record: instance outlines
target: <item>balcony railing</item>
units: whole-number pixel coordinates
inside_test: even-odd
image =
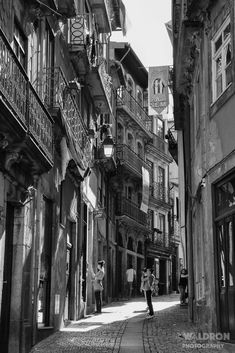
[[[116,211],[117,216],[126,216],[141,224],[142,225],[146,225],[147,223],[147,214],[141,211],[139,207],[136,204],[129,200],[124,197],[121,197],[120,194],[117,200],[117,213]]]
[[[136,122],[144,128],[145,130],[150,131],[152,125],[152,121],[150,117],[148,115],[143,108],[129,92],[123,87],[121,87],[117,92],[117,106],[120,107],[125,107],[129,112]]]
[[[9,109],[12,113],[14,117],[21,125],[24,130],[29,132],[38,143],[39,147],[49,160],[52,165],[53,141],[53,121],[45,107],[44,107],[42,102],[30,83],[29,79],[4,35],[0,29],[0,93]]]
[[[69,29],[70,27],[69,36],[69,44],[74,47],[78,46],[83,46],[83,50],[84,49],[84,45],[88,45],[89,46],[91,38],[91,31],[89,23],[90,23],[90,19],[89,14],[80,14],[75,17],[76,18],[69,19]]]
[[[38,142],[39,146],[43,146],[43,148],[47,155],[52,159],[53,143],[53,137],[52,122],[48,113],[41,100],[30,83],[29,84],[29,100],[28,104],[29,110],[28,108],[29,117],[28,122],[29,130],[32,134],[37,142]]]
[[[165,203],[169,203],[169,189],[165,187],[162,183],[157,182],[153,182],[150,186],[150,197],[151,197],[157,200]]]
[[[142,167],[143,167],[149,171],[150,168],[148,164],[133,151],[131,149],[129,146],[120,144],[117,144],[116,147],[116,157],[120,162],[120,163],[125,165],[134,171],[141,175],[142,175]]]
[[[69,84],[66,80],[60,67],[58,67],[51,70],[46,70],[44,80],[44,101],[49,109],[60,109],[65,122],[66,122],[69,129],[69,134],[73,139],[75,143],[75,148],[79,147],[80,150],[85,158],[86,162],[90,161],[91,157],[90,146],[90,141],[88,137],[88,132],[86,128],[79,109],[73,96],[71,93],[71,88]]]
[[[150,246],[154,246],[154,247],[158,248],[158,250],[172,251],[173,247],[174,247],[174,243],[167,233],[163,232],[161,233],[155,233],[150,241]]]
[[[166,154],[168,154],[168,143],[165,142],[162,138],[157,135],[153,133],[152,139],[152,143],[155,148],[165,153]]]

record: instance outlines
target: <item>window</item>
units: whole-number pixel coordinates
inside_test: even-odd
[[[166,198],[165,191],[165,169],[161,167],[159,167],[158,170],[158,198],[159,196],[160,200],[165,201],[165,196]]]
[[[132,200],[133,190],[131,186],[126,186],[125,188],[125,192],[126,198],[130,200],[131,201]]]
[[[24,68],[26,68],[26,39],[17,22],[15,22],[14,27],[14,32],[13,49],[19,61]]]
[[[213,91],[213,101],[215,101],[226,89],[232,81],[231,58],[232,60],[231,36],[231,32],[230,19],[228,17],[217,33],[212,41],[212,69]]]
[[[160,213],[159,214],[159,229],[164,235],[165,231],[165,215],[164,215]]]
[[[143,159],[144,157],[144,152],[142,144],[139,142],[137,144],[137,152],[139,157]]]
[[[164,122],[162,120],[158,118],[157,121],[157,135],[163,139],[164,139]]]

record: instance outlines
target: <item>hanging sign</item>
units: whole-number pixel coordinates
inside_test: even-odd
[[[168,66],[161,66],[157,67],[150,67],[149,70],[148,80],[149,94],[149,105],[157,114],[161,114],[164,109],[168,106],[169,102],[168,84],[169,68]],[[150,111],[149,114],[151,115]]]

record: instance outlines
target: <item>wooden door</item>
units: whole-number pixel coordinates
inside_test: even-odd
[[[218,271],[219,302],[219,313],[220,329],[222,333],[230,332],[230,338],[235,340],[235,215],[225,218],[217,223],[216,229],[217,241],[217,249]]]

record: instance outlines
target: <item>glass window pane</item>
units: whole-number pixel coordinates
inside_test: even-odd
[[[233,227],[232,222],[231,220],[228,224],[228,234],[229,256],[228,272],[229,280],[229,286],[233,286],[234,284],[234,249],[233,232]]]
[[[215,51],[216,53],[221,46],[222,44],[222,35],[220,35],[220,36],[215,42]]]
[[[227,47],[226,48],[226,65],[227,65],[231,62],[232,52],[231,47],[231,43],[228,43]]]
[[[218,97],[222,92],[222,75],[220,75],[216,80],[216,96]]]
[[[230,35],[231,29],[230,22],[225,29],[223,33],[224,35],[224,40],[226,40],[226,38]]]
[[[219,246],[220,264],[219,282],[221,287],[225,287],[226,283],[225,263],[225,257],[224,240],[224,229],[223,225],[220,225],[219,228]]]
[[[226,69],[226,88],[232,81],[232,66],[230,63]]]
[[[220,55],[216,60],[216,76],[217,76],[221,73],[222,65],[222,56]]]

